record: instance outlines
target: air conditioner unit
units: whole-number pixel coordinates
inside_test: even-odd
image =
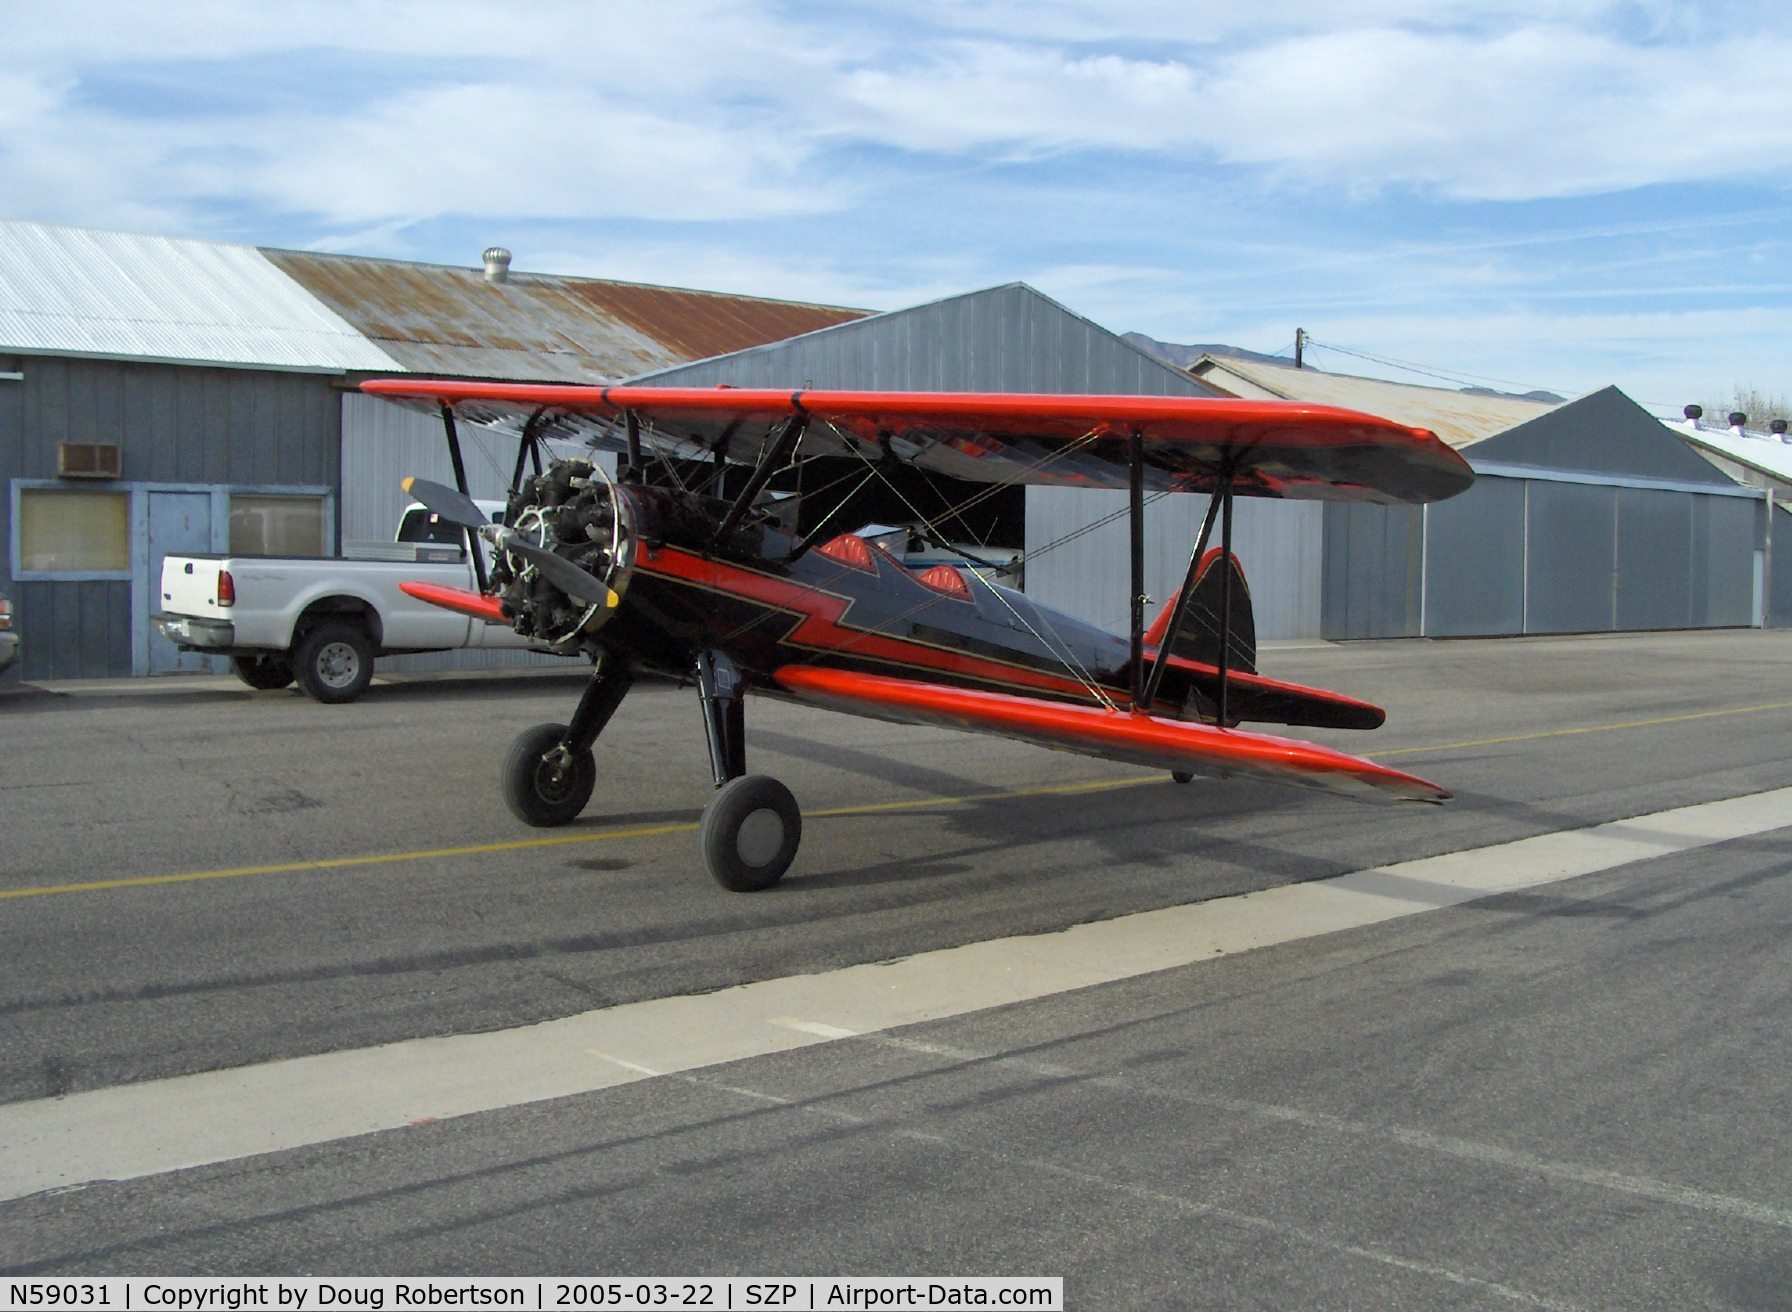
[[[58,445],[58,476],[66,478],[117,479],[121,477],[121,452],[118,444],[95,444],[63,443]]]

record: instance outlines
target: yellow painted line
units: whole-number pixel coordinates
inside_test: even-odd
[[[696,830],[696,822],[606,830],[592,834],[576,834],[475,845],[355,856],[151,876],[131,877],[0,891],[0,900],[142,887],[264,875],[310,872],[552,847],[612,839],[636,838]]]
[[[482,844],[157,875],[0,890],[0,901],[269,875],[314,872],[529,850],[697,831],[699,824],[695,821],[621,828]],[[1151,775],[949,797],[934,797],[806,811],[806,819],[832,818],[1037,796],[1099,792],[1160,782],[1162,775]]]
[[[519,851],[694,832],[700,827],[695,821],[648,826],[637,826],[474,845],[353,856],[284,863],[0,890],[0,901],[270,875],[314,872]],[[944,797],[928,797],[805,811],[805,819],[838,818],[1045,796],[1081,795],[1163,783],[1163,773]],[[1620,731],[1699,720],[1792,709],[1791,701],[1587,726],[1566,727],[1514,735],[1376,751],[1375,758],[1464,750],[1569,736]]]
[[[1659,726],[1705,719],[1731,717],[1764,712],[1792,709],[1792,700],[1737,708],[1687,713],[1599,725],[1567,727],[1499,737],[1378,751],[1374,753],[1376,759],[1411,754],[1441,752],[1509,744],[1555,738]]]

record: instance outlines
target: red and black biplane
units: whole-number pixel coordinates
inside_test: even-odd
[[[415,596],[521,632],[541,649],[589,658],[594,672],[569,723],[531,727],[512,745],[501,774],[507,805],[532,826],[564,825],[585,808],[597,780],[593,744],[641,672],[693,679],[699,689],[716,792],[703,813],[699,840],[710,873],[732,891],[767,889],[786,873],[801,838],[799,807],[780,781],[747,772],[743,695],[752,692],[887,720],[974,730],[1171,772],[1175,777],[1248,775],[1362,796],[1439,802],[1451,795],[1431,782],[1317,744],[1236,729],[1243,721],[1370,730],[1385,719],[1377,706],[1260,675],[1248,589],[1230,544],[1235,496],[1421,503],[1458,494],[1473,481],[1465,461],[1431,433],[1336,408],[1232,399],[550,386],[405,380],[367,381],[363,391],[442,414],[459,487],[408,479],[410,494],[467,531],[480,591],[407,584]],[[916,572],[874,543],[822,520],[800,536],[767,494],[777,474],[817,457],[862,461],[868,478],[899,465],[980,484],[1038,483],[1127,490],[1131,565],[1131,632],[1114,635],[951,563]],[[1147,493],[1205,493],[1211,500],[1181,588],[1147,624],[1143,524]],[[520,438],[505,524],[491,525],[468,498],[456,419],[491,425]],[[746,474],[728,498],[650,472],[680,459]],[[620,457],[613,477],[599,459],[542,459],[548,441],[575,438]],[[473,534],[494,545],[489,573]]]

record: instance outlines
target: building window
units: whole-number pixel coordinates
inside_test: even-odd
[[[229,501],[229,553],[233,555],[319,556],[325,555],[325,510],[323,497],[256,494],[231,494]]]
[[[119,491],[78,491],[59,489],[23,489],[19,490],[18,572],[58,574],[128,573],[130,568],[130,494]]]

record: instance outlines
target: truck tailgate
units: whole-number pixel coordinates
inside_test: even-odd
[[[160,586],[160,610],[167,613],[217,619],[229,619],[230,609],[218,603],[218,580],[225,558],[220,556],[180,556],[170,555],[164,558]]]

